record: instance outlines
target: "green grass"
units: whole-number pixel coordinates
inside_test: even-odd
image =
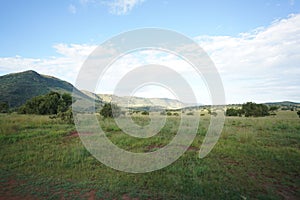
[[[197,135],[190,149],[180,158],[171,165],[158,171],[141,174],[133,174],[117,171],[105,166],[98,161],[86,150],[77,136],[71,133],[75,131],[75,127],[56,120],[52,120],[47,116],[6,114],[0,115],[0,139],[1,147],[0,160],[0,197],[8,198],[47,199],[156,199],[299,199],[300,178],[300,120],[294,112],[288,111],[283,111],[274,116],[259,118],[228,117],[220,139],[210,154],[202,160],[198,158],[198,149],[202,142],[209,124],[208,116],[203,117],[199,126]],[[179,122],[179,117],[171,116],[160,133],[149,139],[133,138],[123,133],[111,119],[99,119],[101,126],[111,141],[122,148],[135,152],[153,151],[168,143],[176,133]],[[135,121],[143,125],[147,124],[149,119],[144,116],[135,116]]]

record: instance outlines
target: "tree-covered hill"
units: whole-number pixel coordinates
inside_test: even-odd
[[[28,100],[36,96],[43,95],[49,93],[50,91],[54,91],[62,93],[72,93],[74,86],[67,82],[54,77],[43,75],[31,70],[22,72],[9,74],[8,75],[0,76],[0,102],[4,102],[8,103],[11,108],[20,106],[24,104]],[[76,89],[76,93],[79,97],[90,98],[78,90]]]

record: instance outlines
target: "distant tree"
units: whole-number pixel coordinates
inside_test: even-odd
[[[171,116],[172,114],[169,110],[167,113],[167,116]]]
[[[22,114],[30,114],[51,115],[55,115],[61,112],[65,112],[68,110],[72,103],[72,99],[70,94],[64,94],[62,95],[57,92],[51,92],[47,94],[35,97],[27,101],[24,105],[19,108],[18,112]]]
[[[148,111],[144,111],[140,113],[143,115],[149,115],[149,112]]]
[[[179,113],[176,112],[172,114],[175,116],[179,116]]]
[[[297,115],[299,116],[300,119],[300,111],[297,111]]]
[[[270,112],[274,112],[278,110],[280,107],[278,106],[270,106],[269,109]]]
[[[72,97],[69,93],[64,93],[63,95],[62,93],[62,97],[61,95],[63,102],[66,102],[64,103],[68,106],[67,107],[71,106],[73,102]]]
[[[101,115],[105,118],[109,118],[116,117],[120,116],[121,112],[121,109],[115,104],[107,103],[106,102],[100,112]]]
[[[9,111],[9,106],[7,102],[0,102],[0,113],[8,113]]]
[[[241,116],[242,115],[242,111],[243,110],[239,109],[230,108],[226,110],[226,116]]]
[[[66,93],[64,93],[63,95],[62,93],[61,100],[60,98],[58,105],[57,110],[58,114],[60,112],[66,112],[70,106],[71,106],[73,102],[72,100],[72,96],[70,94]]]
[[[269,114],[269,109],[266,105],[262,104],[257,104],[252,102],[248,102],[242,105],[242,111],[245,115],[245,117],[246,117],[255,116],[253,117],[268,116]]]

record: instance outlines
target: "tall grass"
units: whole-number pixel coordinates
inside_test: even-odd
[[[83,146],[78,136],[74,133],[75,127],[56,120],[51,120],[48,116],[22,115],[0,115],[0,140],[1,146],[0,161],[0,197],[26,197],[38,199],[86,199],[90,198],[101,199],[216,199],[299,199],[300,195],[299,191],[300,183],[298,178],[300,173],[300,130],[299,119],[295,117],[293,112],[279,112],[277,116],[258,118],[230,117],[226,118],[225,125],[220,139],[210,154],[204,159],[198,159],[198,150],[206,133],[209,122],[209,115],[204,116],[201,120],[196,137],[190,149],[180,158],[171,165],[158,171],[141,174],[131,174],[118,171],[105,166],[95,159]],[[99,122],[111,141],[122,148],[135,152],[143,152],[154,151],[167,143],[173,138],[177,131],[179,123],[179,117],[171,116],[161,131],[153,137],[148,139],[135,138],[123,133],[113,120],[99,118]],[[140,123],[146,123],[148,119],[142,116],[136,119]]]

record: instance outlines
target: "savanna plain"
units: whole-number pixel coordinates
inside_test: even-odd
[[[186,152],[174,163],[162,169],[147,173],[134,174],[118,171],[107,167],[92,156],[83,145],[73,124],[69,124],[57,119],[52,119],[47,116],[36,115],[6,114],[0,114],[0,141],[1,145],[0,160],[0,199],[143,199],[300,199],[300,119],[295,111],[285,111],[279,110],[275,115],[263,117],[226,117],[225,124],[220,139],[210,153],[203,159],[199,159],[199,149],[205,136],[210,120],[210,115],[202,112],[196,138]],[[172,138],[177,132],[180,120],[180,116],[173,115],[168,117],[165,125],[155,137],[145,139],[132,137],[123,133],[113,119],[98,117],[100,125],[110,140],[121,148],[134,152],[147,152],[154,151],[169,143]],[[137,124],[144,125],[149,123],[149,117],[136,113],[132,118]],[[201,111],[193,111],[196,115]]]

